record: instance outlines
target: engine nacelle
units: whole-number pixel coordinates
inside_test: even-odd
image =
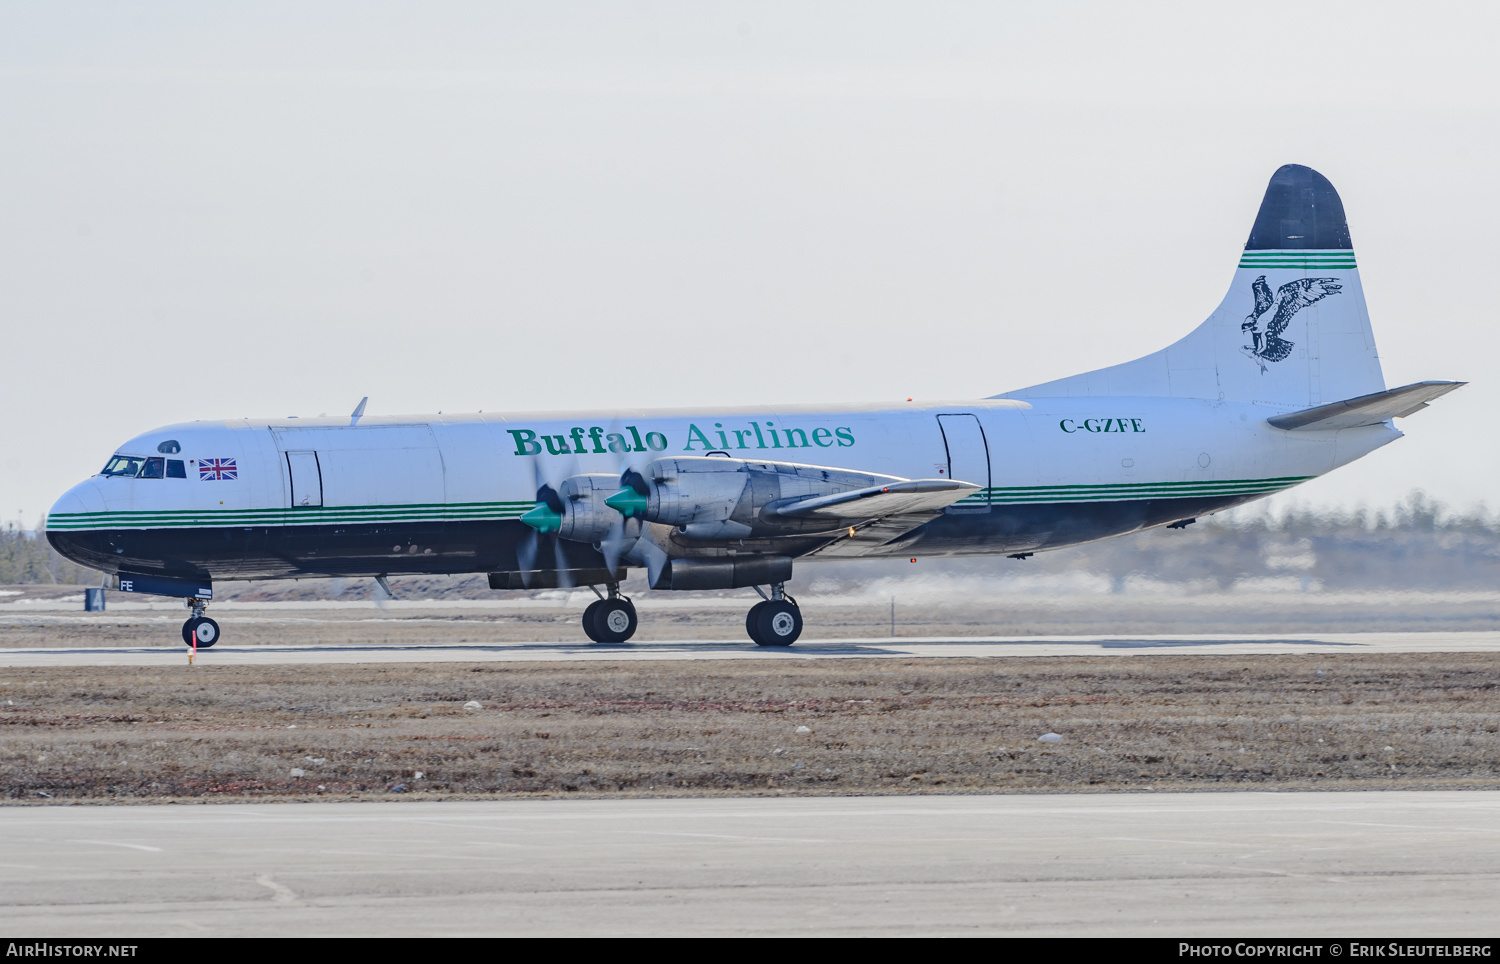
[[[589,474],[569,477],[560,484],[558,493],[562,506],[557,534],[560,538],[593,544],[601,541],[622,522],[620,513],[605,504],[605,500],[619,489],[618,477],[606,474]]]
[[[648,466],[647,508],[643,516],[647,521],[678,527],[722,523],[729,520],[741,501],[750,478],[742,464],[719,458],[697,459],[660,459]]]
[[[605,501],[625,516],[675,527],[684,538],[717,541],[786,535],[830,527],[827,520],[798,521],[782,517],[769,509],[797,500],[836,494],[899,480],[893,477],[808,465],[711,457],[657,458],[642,473],[626,472],[622,487]]]

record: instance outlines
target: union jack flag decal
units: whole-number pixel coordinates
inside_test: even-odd
[[[224,459],[200,459],[198,465],[201,480],[237,480],[237,463],[235,458],[226,458]]]

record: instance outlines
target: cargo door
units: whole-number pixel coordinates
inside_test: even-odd
[[[937,417],[947,453],[949,478],[982,486],[983,490],[950,507],[950,511],[961,508],[982,507],[987,509],[990,497],[990,456],[986,438],[977,416],[970,414],[944,414]]]
[[[378,424],[326,427],[273,426],[273,433],[290,466],[299,454],[314,459],[321,488],[314,503],[328,507],[442,505],[446,501],[444,464],[433,433],[426,424],[383,425]],[[303,469],[293,466],[293,507],[303,506],[302,498],[312,491],[308,484],[298,485]]]

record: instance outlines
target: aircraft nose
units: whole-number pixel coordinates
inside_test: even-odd
[[[113,569],[112,561],[99,533],[87,531],[101,517],[91,514],[106,511],[107,505],[97,479],[89,479],[73,487],[57,500],[48,516],[46,523],[46,537],[55,550],[75,563],[93,568]]]
[[[53,506],[48,516],[49,528],[54,520],[63,524],[71,517],[83,513],[103,512],[107,507],[98,481],[91,478],[76,485],[63,494]]]

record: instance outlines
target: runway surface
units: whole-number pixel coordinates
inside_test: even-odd
[[[42,936],[263,935],[887,935],[966,934],[1222,936],[1492,936],[1500,862],[1500,794],[1489,792],[1368,792],[1233,793],[575,801],[425,802],[172,806],[25,807],[0,810],[0,926],[13,933]]]
[[[535,642],[343,645],[339,644],[234,646],[227,642],[199,653],[196,659],[219,664],[248,665],[534,661],[642,661],[663,660],[1073,656],[1086,655],[1241,655],[1342,653],[1500,652],[1500,632],[1309,633],[1286,635],[1060,636],[1045,637],[806,639],[787,649],[757,647],[749,642],[686,640],[644,641],[615,645],[563,642]],[[186,657],[184,646],[0,649],[0,667],[45,666],[137,666],[176,665]]]

